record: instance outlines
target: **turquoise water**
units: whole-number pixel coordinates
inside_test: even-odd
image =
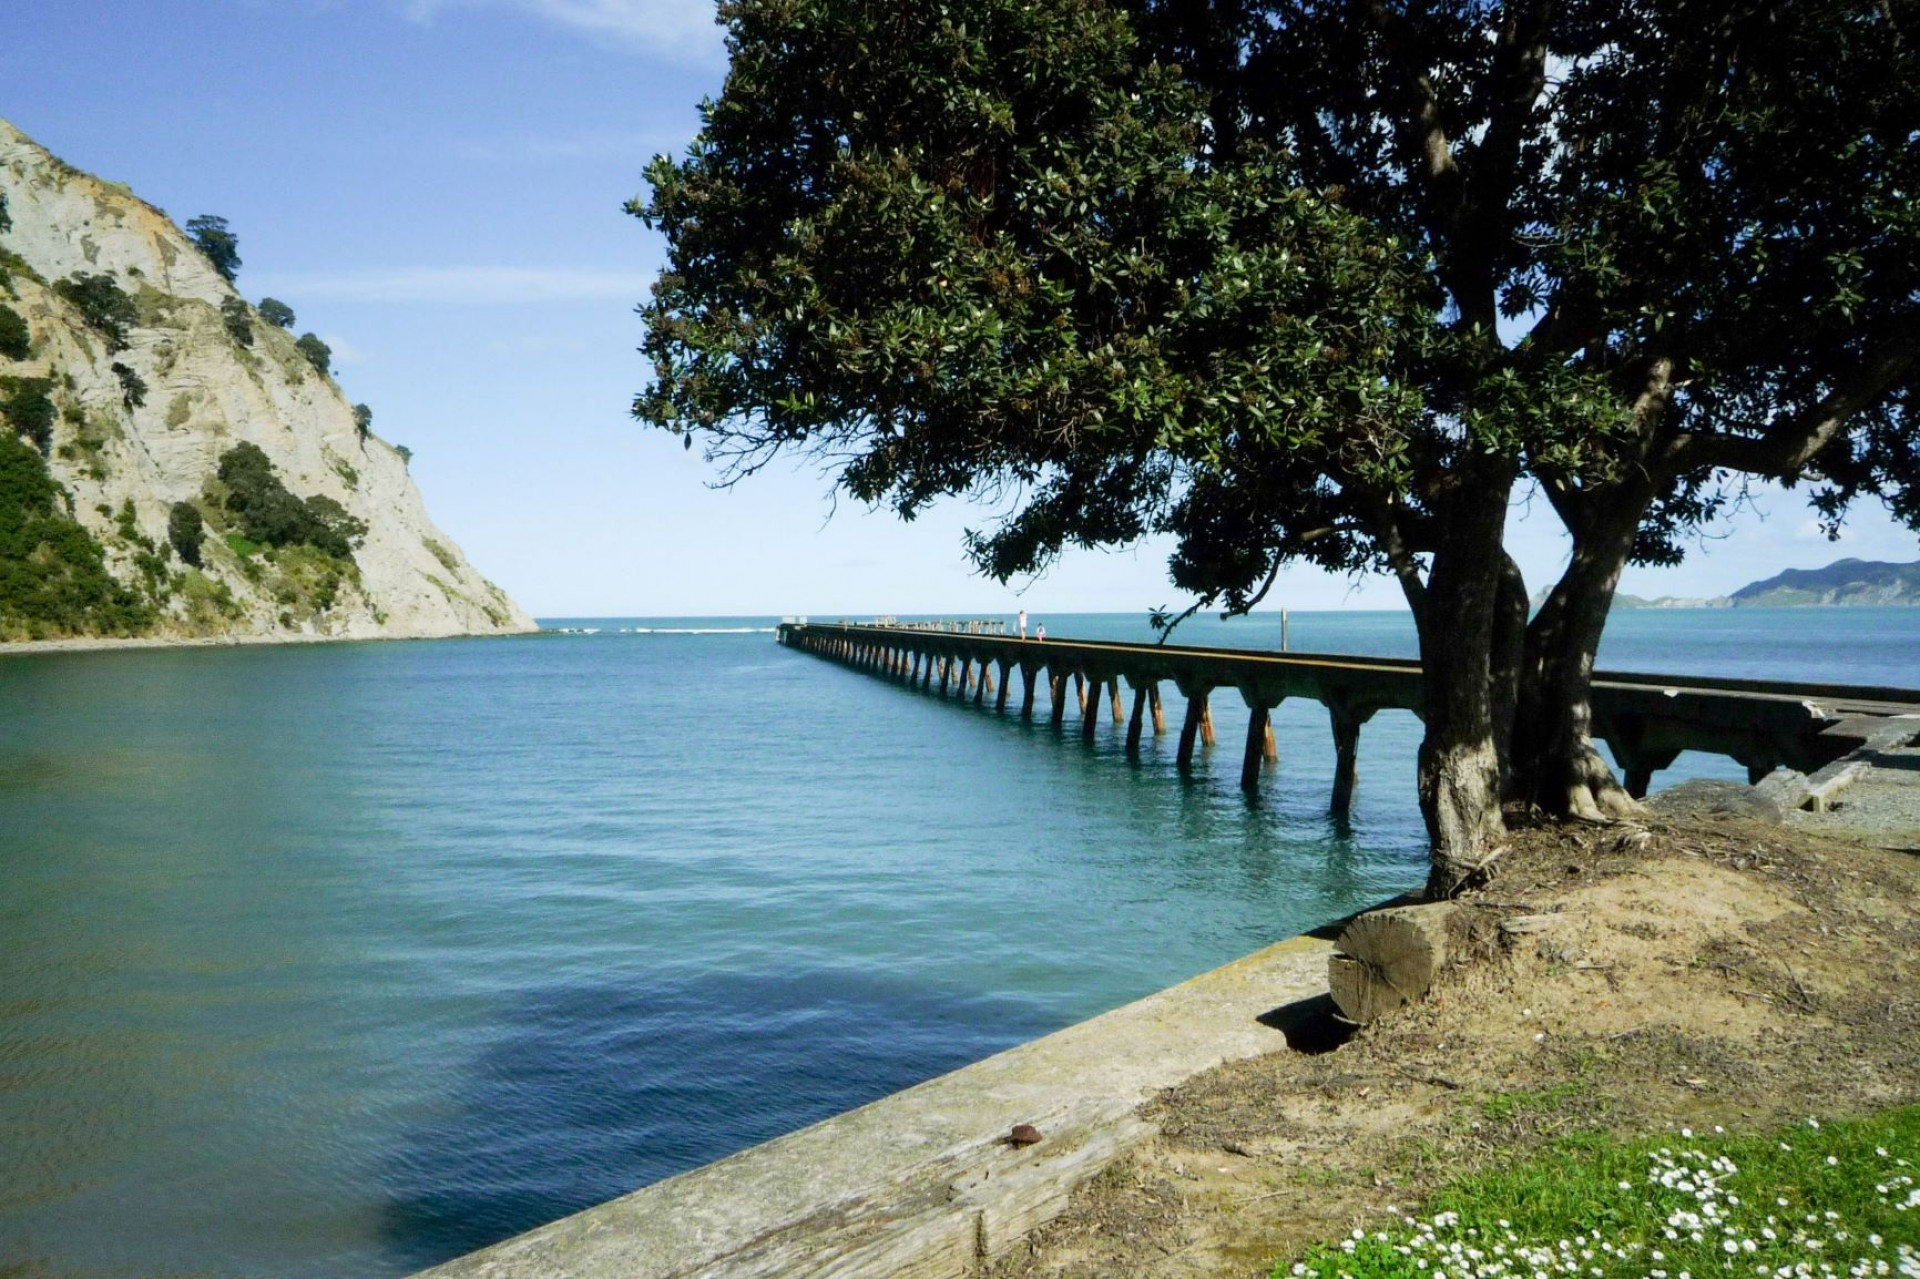
[[[1288,702],[1276,716],[1283,760],[1251,807],[1238,792],[1235,699],[1217,698],[1222,747],[1183,783],[1165,738],[1131,762],[1109,724],[1096,743],[930,697],[776,646],[771,635],[619,634],[632,621],[567,619],[603,633],[483,640],[34,656],[0,663],[0,1276],[344,1276],[401,1274],[690,1167],[1108,1008],[1419,882],[1425,868],[1411,792],[1415,720],[1384,713],[1363,734],[1360,791],[1350,823],[1325,816],[1332,761],[1320,707]],[[1603,659],[1615,667],[1920,685],[1920,610],[1619,614]],[[1411,654],[1407,619],[1395,614],[1300,614],[1291,619],[1294,649]],[[1277,617],[1226,624],[1196,618],[1180,641],[1278,647]],[[1140,617],[1037,618],[1057,637],[1141,638]],[[1682,760],[1695,771],[1738,776],[1724,761]]]

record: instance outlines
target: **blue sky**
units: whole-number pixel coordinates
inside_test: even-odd
[[[765,473],[732,492],[712,491],[709,470],[674,439],[631,421],[626,407],[646,378],[634,311],[662,257],[661,243],[621,209],[654,152],[679,150],[693,136],[699,99],[717,92],[726,67],[710,4],[669,0],[7,0],[0,21],[0,114],[71,163],[132,188],[182,221],[202,212],[226,216],[241,239],[243,292],[280,297],[331,344],[347,395],[374,407],[377,432],[409,448],[431,512],[483,569],[537,615],[897,612],[1139,610],[1177,600],[1164,580],[1165,546],[1071,556],[1020,595],[971,574],[960,553],[960,531],[985,515],[955,503],[910,524],[830,499],[827,479],[807,469]],[[1817,566],[1841,555],[1913,560],[1917,541],[1871,509],[1837,547],[1819,538],[1799,501],[1771,494],[1674,570],[1630,571],[1623,589],[1642,594],[1718,594],[1785,566]],[[1398,591],[1386,580],[1350,581],[1303,569],[1284,575],[1271,600],[1294,608],[1399,607]],[[1533,587],[1547,583],[1565,547],[1543,502],[1516,511],[1512,542]]]

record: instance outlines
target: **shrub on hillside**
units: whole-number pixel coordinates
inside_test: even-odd
[[[299,351],[317,371],[324,375],[330,374],[331,348],[316,335],[309,332],[297,339],[296,346]]]
[[[168,531],[169,542],[183,563],[196,567],[202,564],[201,550],[204,536],[204,520],[197,508],[185,501],[174,503],[169,512]]]
[[[119,285],[110,273],[77,273],[53,284],[53,291],[78,310],[86,324],[101,334],[106,340],[110,353],[116,353],[128,347],[128,330],[138,322],[139,312],[136,303]]]
[[[288,490],[264,452],[251,443],[242,443],[222,454],[217,475],[226,488],[225,509],[235,517],[239,533],[250,542],[271,547],[306,545],[342,559],[351,560],[354,546],[366,533],[366,525],[350,516],[340,504],[322,495],[303,501]]]
[[[274,298],[268,297],[261,299],[256,309],[259,316],[263,321],[283,329],[290,329],[296,321],[295,313],[288,305]]]
[[[138,373],[122,362],[114,362],[110,368],[120,383],[123,395],[123,403],[128,412],[140,407],[144,404],[148,386]]]
[[[253,344],[252,316],[249,306],[240,298],[228,298],[222,301],[220,309],[225,329],[232,340],[242,348],[250,348]]]
[[[46,638],[76,634],[133,635],[152,628],[154,612],[107,571],[103,550],[90,533],[59,507],[60,490],[39,453],[21,441],[0,435],[0,636]]]
[[[31,331],[25,319],[10,307],[0,303],[0,355],[13,360],[23,360],[28,358],[31,352]]]
[[[30,441],[43,456],[51,446],[54,423],[58,415],[56,407],[47,394],[51,383],[46,379],[24,379],[0,378],[0,391],[5,397],[0,406],[14,432]]]
[[[229,228],[225,218],[214,215],[200,215],[190,220],[185,228],[191,239],[226,281],[233,282],[241,265],[237,237]]]

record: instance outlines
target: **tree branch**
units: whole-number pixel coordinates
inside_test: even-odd
[[[1847,427],[1848,422],[1920,372],[1920,312],[1902,317],[1867,354],[1851,376],[1842,380],[1815,404],[1775,421],[1757,436],[1688,433],[1675,436],[1667,445],[1658,461],[1667,476],[1705,466],[1782,479],[1795,476]]]

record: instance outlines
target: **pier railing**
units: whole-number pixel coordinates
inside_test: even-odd
[[[1215,743],[1211,695],[1226,688],[1237,692],[1251,714],[1242,754],[1241,785],[1255,791],[1265,762],[1277,756],[1270,715],[1287,698],[1308,697],[1328,710],[1336,761],[1331,807],[1338,814],[1349,810],[1357,775],[1360,728],[1381,709],[1424,710],[1424,683],[1419,662],[1403,659],[1008,636],[1003,621],[989,622],[782,624],[779,642],[919,688],[1006,711],[1017,673],[1020,716],[1033,717],[1045,692],[1047,721],[1060,728],[1072,708],[1084,739],[1092,742],[1104,713],[1125,730],[1127,751],[1137,752],[1148,724],[1157,736],[1167,731],[1160,686],[1171,683],[1186,700],[1176,759],[1182,769],[1190,767],[1196,747]],[[1653,774],[1688,749],[1732,757],[1756,780],[1783,766],[1810,773],[1884,734],[1891,717],[1920,717],[1920,690],[1597,671],[1593,685],[1594,735],[1606,741],[1634,795],[1645,795]],[[1122,685],[1131,693],[1131,711],[1123,704]]]

